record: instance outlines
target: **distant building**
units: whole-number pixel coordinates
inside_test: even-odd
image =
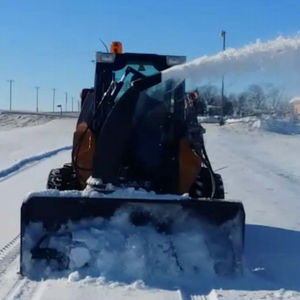
[[[300,97],[296,97],[292,99],[291,99],[289,103],[292,105],[293,109],[293,113],[298,116],[300,116]]]

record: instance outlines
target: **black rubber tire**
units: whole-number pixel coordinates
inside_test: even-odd
[[[72,166],[72,164],[65,164],[62,168],[58,168],[54,169],[51,170],[48,176],[47,185],[47,189],[54,189],[62,191],[65,190],[76,190],[78,186],[76,176],[76,174]]]
[[[210,198],[212,193],[212,186],[211,177],[210,173],[208,169],[204,167],[202,167],[200,172],[196,178],[196,180],[191,187],[189,193],[192,198]],[[215,185],[215,193],[213,199],[224,199],[224,192],[223,181],[221,175],[217,173],[214,173]]]

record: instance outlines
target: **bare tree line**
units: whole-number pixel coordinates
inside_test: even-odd
[[[282,90],[271,84],[260,85],[258,84],[250,84],[244,91],[237,93],[231,93],[224,96],[223,103],[223,109],[224,115],[233,116],[231,115],[240,116],[256,115],[265,113],[283,115],[289,113],[290,109],[287,99]],[[197,88],[198,96],[199,94],[198,111],[199,115],[217,115],[220,113],[222,101],[220,90],[216,85],[204,85]]]

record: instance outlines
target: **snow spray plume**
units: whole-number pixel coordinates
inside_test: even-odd
[[[219,78],[225,73],[234,75],[239,73],[256,71],[273,72],[284,72],[299,71],[300,61],[300,33],[298,35],[292,38],[279,37],[272,41],[263,43],[259,41],[253,44],[248,45],[240,49],[230,49],[212,56],[203,56],[182,65],[175,66],[162,72],[162,80],[175,79],[180,81],[189,78],[200,81],[208,79]]]

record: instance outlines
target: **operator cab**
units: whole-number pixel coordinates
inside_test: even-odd
[[[179,140],[178,136],[183,135],[185,86],[184,82],[179,83],[172,80],[157,83],[136,93],[134,92],[133,85],[135,81],[154,75],[174,65],[184,63],[187,57],[182,56],[172,56],[152,54],[128,53],[121,53],[120,46],[116,44],[111,53],[96,52],[96,64],[94,88],[90,91],[84,101],[78,123],[86,123],[96,138],[95,146],[96,150],[93,157],[92,170],[92,176],[113,182],[112,178],[116,177],[116,168],[119,168],[118,177],[125,175],[126,180],[135,181],[137,177],[140,181],[152,183],[151,188],[160,192],[175,191],[178,186],[178,145],[173,142]],[[118,101],[128,102],[121,110],[117,109],[123,105]],[[174,170],[174,179],[170,178],[170,169]],[[115,161],[109,161],[112,156]],[[120,169],[117,164],[123,165]],[[91,125],[89,120],[93,120]]]
[[[150,76],[162,71],[174,65],[183,63],[187,60],[185,56],[171,56],[152,54],[128,53],[109,53],[97,52],[96,55],[95,88],[96,106],[101,100],[104,94],[108,89],[112,82],[118,82],[125,73],[127,68],[129,67],[144,76]],[[148,91],[149,92],[160,96],[157,100],[164,101],[166,106],[171,106],[171,98],[173,97],[175,107],[181,104],[176,100],[183,99],[185,90],[184,83],[178,84],[172,79],[155,86]],[[126,76],[126,77],[122,88],[114,101],[118,101],[124,93],[130,86],[131,82],[138,78],[137,74],[131,73]],[[183,110],[174,108],[175,111],[181,111]]]

